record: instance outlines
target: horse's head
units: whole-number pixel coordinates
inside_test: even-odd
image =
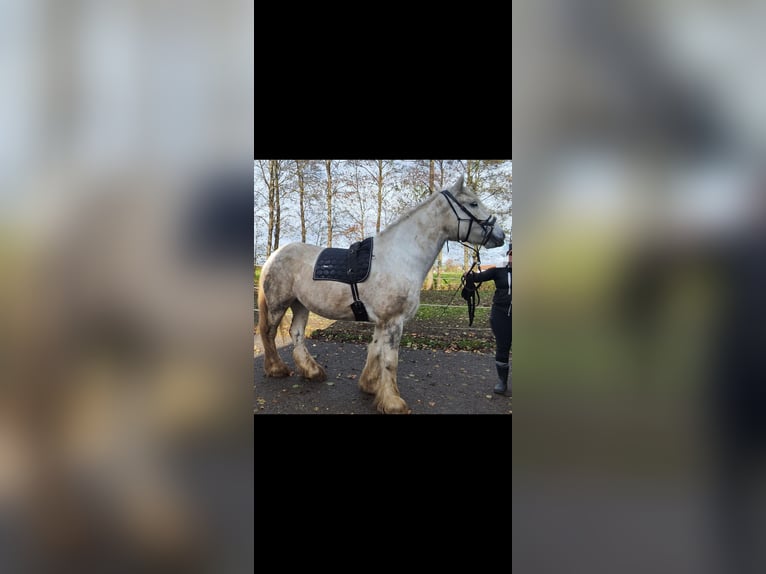
[[[441,192],[445,198],[455,216],[454,224],[450,226],[450,239],[454,241],[461,241],[491,248],[502,246],[505,241],[505,233],[497,223],[496,218],[472,190],[465,186],[462,174],[458,181],[450,188]]]

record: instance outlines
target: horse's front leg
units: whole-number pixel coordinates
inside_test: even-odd
[[[411,412],[406,403],[400,396],[397,384],[398,355],[403,326],[403,322],[396,322],[376,326],[373,336],[373,340],[368,351],[368,359],[361,377],[359,385],[362,390],[375,393],[374,403],[378,411],[382,413],[399,414],[407,414]]]

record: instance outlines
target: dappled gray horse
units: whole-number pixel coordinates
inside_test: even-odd
[[[301,376],[314,382],[327,379],[324,370],[307,351],[304,337],[309,311],[333,320],[370,320],[375,326],[364,369],[359,379],[360,390],[375,395],[374,405],[381,413],[410,413],[407,403],[400,397],[397,382],[398,354],[403,325],[414,316],[419,306],[421,286],[446,240],[461,241],[491,248],[501,246],[505,238],[503,230],[495,225],[496,219],[481,202],[474,192],[466,187],[462,176],[451,188],[432,194],[421,203],[400,217],[372,239],[370,255],[372,264],[361,276],[347,280],[317,280],[317,261],[324,248],[303,243],[290,243],[273,252],[262,269],[259,286],[259,330],[264,348],[264,364],[267,377],[284,377],[292,372],[278,354],[275,342],[278,327],[288,307],[294,313],[290,329],[293,346],[293,358]]]

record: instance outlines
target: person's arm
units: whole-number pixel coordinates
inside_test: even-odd
[[[470,279],[472,281],[476,283],[480,283],[485,281],[494,279],[496,266],[488,266],[486,269],[480,272],[473,272],[466,275],[466,280]]]

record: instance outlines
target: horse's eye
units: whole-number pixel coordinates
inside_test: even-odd
[[[473,202],[469,204],[471,205],[469,206],[474,207],[478,207],[478,203],[477,202]]]

